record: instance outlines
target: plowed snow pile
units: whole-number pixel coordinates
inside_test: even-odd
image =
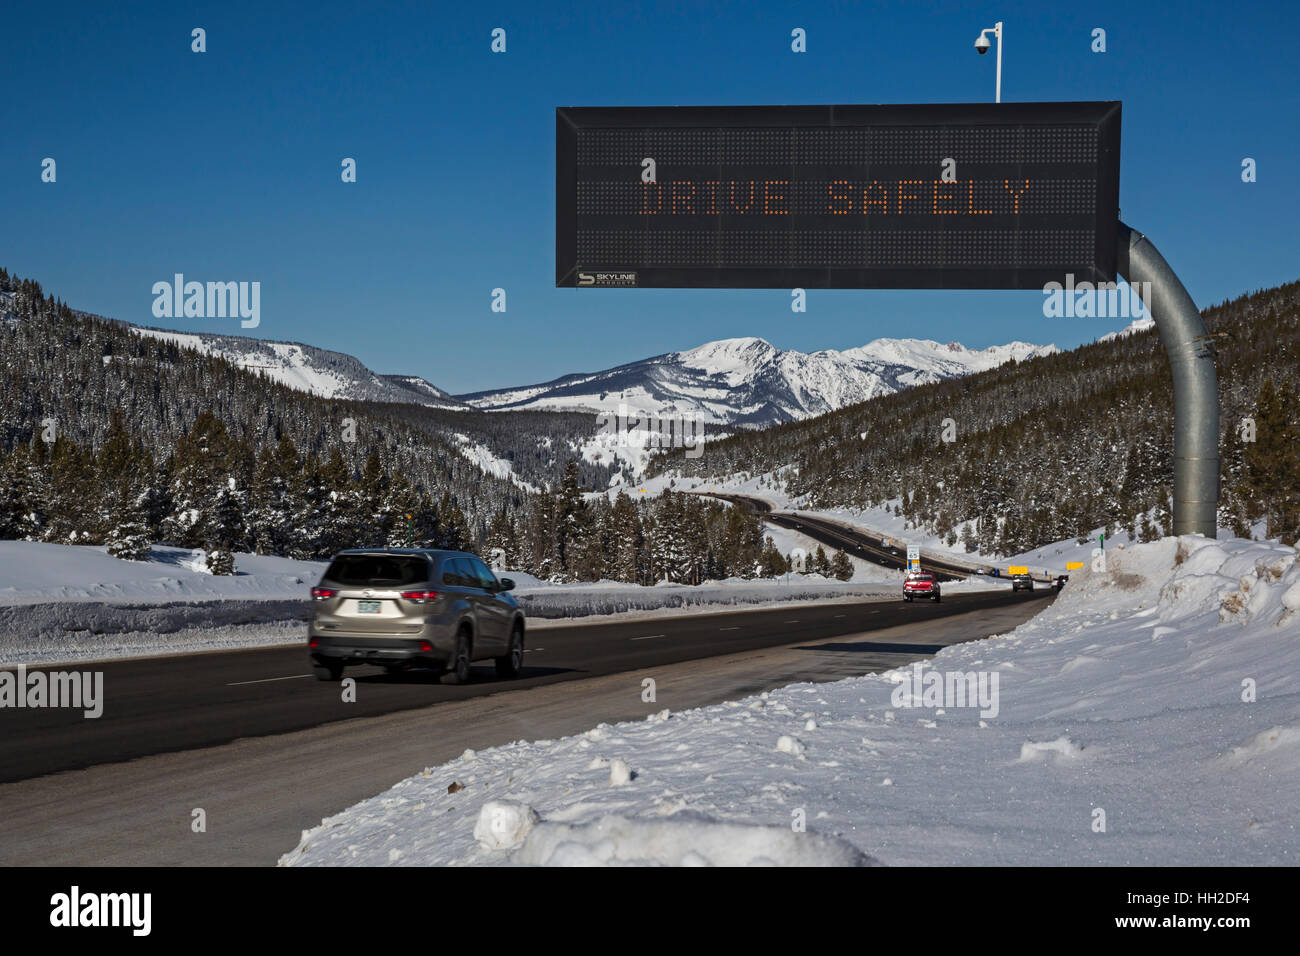
[[[800,684],[745,700],[677,714],[650,713],[644,722],[602,725],[580,736],[502,746],[434,767],[323,822],[280,860],[285,865],[477,864],[1023,864],[1296,865],[1300,860],[1300,576],[1295,549],[1274,544],[1183,537],[1107,553],[1107,567],[1078,572],[1052,607],[1007,635],[947,648],[926,665],[828,684]]]

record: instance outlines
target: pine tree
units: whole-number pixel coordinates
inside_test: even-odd
[[[812,565],[813,572],[826,577],[830,576],[831,569],[829,560],[823,546],[818,545]]]
[[[1297,426],[1297,395],[1286,385],[1276,387],[1271,377],[1264,381],[1255,404],[1256,440],[1246,446],[1244,456],[1252,503],[1252,517],[1266,518],[1266,535],[1293,545],[1300,536],[1300,430]]]
[[[787,572],[787,562],[776,547],[772,536],[767,536],[765,542],[761,557],[761,573],[764,578],[776,578]]]
[[[620,489],[612,506],[610,522],[612,538],[613,557],[610,576],[617,580],[633,583],[643,583],[646,571],[644,531],[638,510],[627,494]]]
[[[586,508],[580,483],[577,462],[570,458],[565,468],[556,500],[555,526],[556,530],[556,555],[561,570],[570,571],[570,548],[581,547],[580,538],[589,530],[584,515]]]
[[[152,555],[148,521],[148,491],[142,491],[133,499],[121,502],[112,526],[107,535],[107,552],[118,559],[132,561],[149,561]]]
[[[437,508],[439,547],[449,550],[466,551],[472,550],[473,542],[462,511],[448,492],[444,492]]]
[[[204,525],[207,536],[205,547],[207,551],[206,563],[211,573],[218,575],[234,574],[233,551],[245,544],[247,533],[245,520],[246,496],[237,486],[234,477],[225,480],[211,497],[212,501],[209,515]]]
[[[20,446],[0,464],[0,539],[37,540],[42,536],[44,520],[44,505],[40,466],[33,460],[35,456],[26,448]],[[43,442],[36,447],[44,448]]]
[[[291,488],[299,479],[301,464],[296,448],[288,437],[282,435],[277,445],[264,448],[259,458],[250,498],[250,530],[255,553],[288,556],[294,548],[296,503]]]
[[[217,576],[231,576],[235,574],[235,566],[233,554],[230,550],[217,548],[206,551],[205,564],[210,574]]]
[[[87,520],[86,510],[87,502],[95,502],[99,498],[93,459],[78,445],[60,433],[51,447],[45,498],[46,521],[44,531],[45,540],[56,543],[71,544],[93,544],[103,541],[95,522]]]
[[[519,560],[517,536],[513,520],[504,505],[491,517],[484,542],[483,553],[485,559],[496,571],[520,567]]]
[[[830,575],[841,581],[847,581],[851,579],[854,573],[854,568],[848,556],[842,551],[836,551],[835,557],[831,560],[828,568]]]

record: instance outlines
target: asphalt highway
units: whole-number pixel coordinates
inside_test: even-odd
[[[208,653],[29,669],[103,671],[103,716],[88,720],[79,709],[0,709],[0,783],[158,754],[220,745],[241,738],[281,734],[327,724],[554,683],[668,665],[761,648],[818,640],[906,624],[922,626],[935,619],[1024,602],[1031,597],[1008,590],[947,595],[939,605],[890,599],[855,603],[814,603],[768,609],[537,626],[527,634],[524,675],[510,682],[498,679],[490,662],[476,663],[473,681],[461,686],[444,684],[436,672],[416,670],[390,676],[377,667],[349,668],[344,675],[357,678],[356,702],[344,702],[338,686],[312,678],[305,646]]]
[[[477,666],[468,686],[445,685],[431,672],[390,677],[378,669],[357,669],[356,703],[343,703],[340,686],[310,678],[305,648],[253,650],[81,665],[104,670],[104,713],[95,721],[68,710],[0,710],[0,802],[0,866],[156,865],[270,865],[294,846],[303,830],[409,776],[473,749],[582,733],[599,723],[641,719],[662,709],[687,710],[805,681],[829,681],[897,667],[932,655],[947,645],[1007,632],[1045,607],[1050,591],[1015,594],[1007,590],[948,595],[940,605],[905,603],[893,596],[877,601],[809,603],[759,610],[542,625],[530,632],[525,674],[517,681],[498,681],[491,666]],[[647,703],[641,693],[647,677],[657,682],[657,698]],[[206,828],[192,826],[201,809]]]

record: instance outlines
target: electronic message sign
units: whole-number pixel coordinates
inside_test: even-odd
[[[1077,282],[1115,280],[1121,105],[1118,101],[1069,103],[712,107],[578,107],[557,109],[556,286],[598,287],[939,288],[1037,288],[1072,273]]]

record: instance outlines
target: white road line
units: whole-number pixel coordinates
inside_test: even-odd
[[[535,648],[526,648],[525,653],[537,651],[544,651],[544,647],[539,647]]]
[[[661,638],[665,636],[664,634],[656,634],[654,635],[642,636],[628,639],[634,641]]]
[[[783,623],[789,624],[792,623],[800,623],[800,620],[796,619],[792,620],[788,620]]]
[[[847,616],[843,614],[837,614],[839,615],[834,615],[835,618],[843,618]]]
[[[307,673],[303,675],[294,675],[290,676],[255,680],[229,683],[225,686],[238,686],[296,679],[301,679],[313,676]]]
[[[730,627],[724,627],[718,629],[721,631],[726,631],[739,629],[739,626],[732,626]]]

